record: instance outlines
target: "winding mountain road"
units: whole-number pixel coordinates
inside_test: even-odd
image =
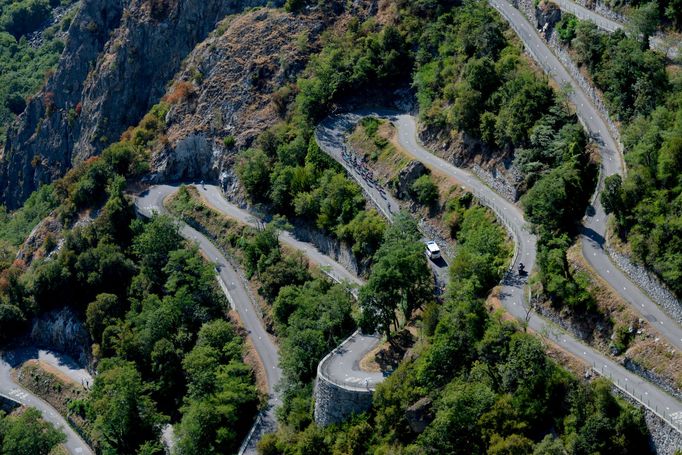
[[[362,334],[360,331],[356,331],[336,349],[334,350],[321,361],[318,372],[331,382],[344,387],[351,388],[360,385],[371,390],[384,379],[383,374],[364,370],[359,365],[364,356],[378,345],[381,340],[378,336]],[[362,286],[365,282],[329,256],[323,253],[313,244],[296,239],[290,232],[281,231],[279,238],[282,243],[301,252],[336,282],[344,282],[354,287]],[[254,215],[232,204],[225,199],[219,187],[212,185],[195,185],[205,202],[223,214],[253,227],[257,227],[260,222]]]
[[[559,6],[561,10],[572,14],[581,20],[592,22],[599,28],[608,32],[614,32],[618,30],[625,29],[625,23],[616,21],[594,11],[571,0],[551,0]],[[649,38],[649,42],[650,48],[660,51],[668,58],[674,60],[679,56],[680,48],[679,42],[676,46],[668,40],[660,33]]]
[[[301,251],[310,261],[318,266],[329,276],[338,282],[346,282],[353,286],[361,286],[365,282],[349,271],[339,263],[322,252],[314,245],[308,242],[299,240],[288,231],[282,230],[279,236],[280,241],[291,248]],[[195,185],[199,193],[206,203],[221,213],[242,223],[256,228],[261,222],[255,215],[232,204],[224,198],[219,187],[214,185]]]
[[[433,155],[421,146],[416,137],[416,122],[412,116],[383,110],[359,112],[331,117],[322,122],[316,131],[316,138],[321,148],[346,168],[381,212],[388,218],[399,209],[397,202],[376,185],[367,181],[344,162],[343,153],[346,149],[346,135],[363,115],[376,115],[391,120],[398,130],[400,144],[417,159],[429,167],[449,175],[474,194],[485,205],[491,208],[505,225],[514,239],[516,250],[511,270],[515,270],[521,261],[530,270],[535,262],[536,238],[527,228],[521,210],[488,187],[475,176]],[[619,387],[674,424],[682,414],[682,403],[537,315],[528,311],[524,288],[527,281],[510,271],[503,279],[499,293],[500,301],[511,314],[522,321],[526,320],[530,329],[549,338],[561,347],[612,380]],[[575,105],[579,116],[588,131],[601,145],[602,175],[622,173],[622,156],[605,123],[583,92],[547,47],[535,30],[520,12],[503,0],[490,0],[491,4],[509,21],[531,53],[559,84],[573,86],[571,100]],[[182,232],[185,237],[197,242],[206,255],[220,264],[220,276],[233,303],[248,330],[265,367],[271,392],[271,412],[279,400],[273,385],[278,383],[281,373],[278,366],[277,347],[266,332],[251,300],[236,271],[208,239],[193,229],[183,225]],[[350,388],[381,382],[382,376],[359,371],[357,360],[379,342],[376,337],[365,337],[359,345],[346,343],[345,348],[332,351],[323,371],[337,382]],[[583,248],[586,257],[598,271],[604,270],[600,259],[610,262],[603,248],[605,217],[598,201],[585,219]],[[302,251],[314,262],[320,264],[338,279],[361,285],[359,279],[308,244],[282,233],[282,242]],[[207,185],[199,190],[205,200],[219,211],[250,225],[257,225],[258,221],[254,216],[226,202],[217,187]],[[136,202],[142,213],[163,212],[163,199],[177,188],[161,184],[152,188]],[[682,336],[675,331],[680,329],[650,300],[639,302],[648,320],[652,316],[663,323],[658,328],[665,336],[682,344]],[[623,292],[630,292],[626,283]]]
[[[258,315],[255,304],[236,270],[207,237],[183,223],[181,227],[181,233],[186,239],[196,242],[201,251],[211,260],[219,264],[219,276],[222,286],[232,305],[239,314],[244,326],[248,331],[267,375],[268,385],[270,395],[269,408],[259,420],[260,424],[254,426],[255,432],[248,437],[241,453],[256,453],[256,444],[262,434],[275,430],[276,424],[274,410],[281,402],[276,386],[281,378],[278,349],[274,341],[266,332],[262,320]],[[378,337],[365,335],[356,332],[345,343],[352,348],[335,350],[327,357],[322,369],[329,380],[337,384],[350,386],[358,383],[367,384],[372,388],[384,378],[379,374],[360,369],[359,364],[365,353],[374,348],[379,342]],[[362,285],[364,281],[310,243],[299,240],[287,231],[281,231],[279,239],[284,244],[303,253],[307,258],[335,281],[346,283],[352,290]],[[221,213],[246,225],[257,227],[262,223],[256,216],[228,202],[223,196],[219,187],[207,184],[195,186],[206,203]],[[154,213],[168,213],[162,202],[179,188],[174,185],[158,185],[150,188],[137,199],[135,203],[139,212],[146,216],[150,216]]]
[[[342,152],[346,150],[345,137],[363,116],[372,115],[389,119],[397,127],[400,145],[416,158],[432,169],[445,173],[465,186],[485,205],[491,208],[506,226],[514,238],[517,249],[511,270],[515,270],[521,260],[530,271],[535,263],[536,239],[528,230],[520,209],[500,196],[473,175],[433,155],[421,146],[416,137],[416,121],[412,116],[384,110],[366,110],[329,117],[321,123],[316,132],[316,138],[321,148],[343,166]],[[682,404],[675,398],[533,313],[529,313],[525,303],[524,288],[525,280],[509,272],[503,280],[500,293],[500,301],[511,314],[522,321],[526,320],[530,329],[546,336],[561,347],[612,380],[614,384],[671,423],[679,430],[682,413]],[[611,135],[604,121],[580,87],[571,77],[525,17],[505,0],[489,0],[490,4],[498,10],[521,38],[529,52],[559,85],[572,87],[571,100],[575,105],[578,116],[588,132],[599,145],[602,159],[601,172],[602,177],[615,174],[623,174],[624,166],[619,147]],[[601,179],[593,203],[585,217],[582,235],[583,254],[591,264],[644,318],[658,321],[657,329],[676,347],[682,346],[682,335],[679,326],[612,265],[603,247],[606,228],[606,217],[597,196],[603,184]],[[367,183],[356,173],[350,172],[368,196],[385,213],[395,211],[383,198],[381,190]]]
[[[88,445],[68,423],[64,417],[54,408],[49,404],[22,386],[15,382],[11,375],[13,367],[18,366],[15,357],[11,351],[0,356],[0,394],[9,399],[20,404],[38,409],[41,413],[43,418],[65,433],[67,439],[64,445],[70,454],[75,455],[91,455],[93,452]],[[68,372],[68,377],[86,377],[86,375],[75,371]],[[44,354],[41,360],[51,362]]]
[[[601,176],[596,193],[584,219],[581,235],[581,242],[583,255],[595,271],[644,318],[655,325],[656,329],[675,348],[682,351],[682,327],[659,306],[655,303],[615,265],[611,261],[604,247],[607,228],[607,218],[599,199],[605,177],[617,174],[624,175],[625,167],[621,150],[602,117],[579,85],[555,56],[525,16],[504,0],[489,0],[490,4],[498,10],[520,37],[530,54],[560,86],[569,86],[573,89],[569,96],[584,127],[598,145],[601,157]]]
[[[624,28],[624,24],[605,17],[596,12],[570,0],[551,0],[559,6],[561,10],[572,14],[581,20],[589,21],[593,23],[603,30],[610,32],[614,32]]]
[[[445,174],[457,181],[494,212],[509,231],[515,242],[516,250],[510,270],[503,279],[499,291],[499,300],[508,312],[520,321],[526,321],[531,330],[548,338],[562,349],[578,358],[598,372],[609,378],[620,388],[673,424],[679,429],[679,424],[682,420],[682,403],[662,390],[621,366],[596,350],[576,339],[565,331],[529,310],[525,293],[526,278],[513,273],[522,261],[528,270],[532,269],[535,263],[537,238],[528,229],[520,208],[499,195],[474,175],[432,154],[421,146],[416,136],[417,126],[415,118],[411,115],[383,109],[369,109],[330,117],[321,123],[316,132],[316,137],[321,149],[340,162],[340,151],[345,149],[345,137],[361,118],[368,115],[384,118],[392,122],[397,129],[399,143],[406,151],[431,169]],[[366,185],[358,181],[371,200],[381,199],[379,188]]]
[[[209,260],[215,262],[218,272],[218,280],[232,307],[239,315],[242,324],[247,331],[263,366],[267,382],[269,396],[268,407],[259,417],[258,424],[254,426],[254,433],[248,435],[246,446],[243,453],[256,453],[255,445],[261,435],[276,430],[276,418],[274,410],[282,401],[276,387],[280,381],[282,374],[279,364],[278,348],[274,340],[267,332],[257,311],[257,307],[239,273],[216,246],[206,236],[182,222],[180,228],[181,235],[186,239],[196,243],[198,247]],[[168,213],[163,204],[164,199],[177,190],[177,186],[165,185],[159,185],[150,188],[136,198],[135,203],[137,209],[143,216],[150,217],[155,213],[164,214]]]

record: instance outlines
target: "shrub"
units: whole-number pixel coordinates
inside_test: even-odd
[[[437,203],[439,199],[439,191],[437,186],[429,175],[425,174],[414,181],[410,188],[416,201],[421,204],[427,206],[431,206]]]
[[[180,103],[185,101],[191,96],[195,93],[195,89],[194,85],[190,82],[184,81],[177,81],[173,86],[172,90],[164,97],[164,101],[172,105]]]
[[[223,140],[224,146],[227,148],[231,148],[235,146],[236,144],[236,140],[234,136],[230,135],[228,136],[226,136]]]

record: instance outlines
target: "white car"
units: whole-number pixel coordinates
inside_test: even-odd
[[[432,260],[440,259],[441,255],[441,251],[439,247],[436,243],[435,241],[430,241],[426,242],[426,253],[428,257]]]

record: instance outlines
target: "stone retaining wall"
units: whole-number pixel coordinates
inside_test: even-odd
[[[600,15],[616,22],[619,22],[623,24],[627,23],[627,18],[623,15],[615,11],[608,6],[603,3],[599,1],[589,0],[575,0],[575,4],[576,3],[582,6],[595,12]]]
[[[315,387],[314,396],[315,401],[314,414],[315,422],[320,426],[326,426],[332,424],[340,423],[347,420],[351,415],[361,413],[367,411],[371,407],[373,391],[369,390],[351,390],[344,388],[332,383],[322,375],[318,374]]]
[[[650,433],[650,443],[655,453],[662,455],[673,455],[682,445],[682,434],[672,427],[666,422],[654,413],[649,410],[640,403],[614,386],[613,392],[634,406],[642,410],[644,414],[646,425]]]

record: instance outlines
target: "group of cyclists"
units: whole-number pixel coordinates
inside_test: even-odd
[[[367,167],[362,159],[358,158],[355,154],[351,152],[345,147],[343,148],[342,155],[343,160],[355,170],[363,179],[367,184],[376,188],[379,192],[382,198],[386,199],[385,190],[379,183],[374,176],[372,170]]]

